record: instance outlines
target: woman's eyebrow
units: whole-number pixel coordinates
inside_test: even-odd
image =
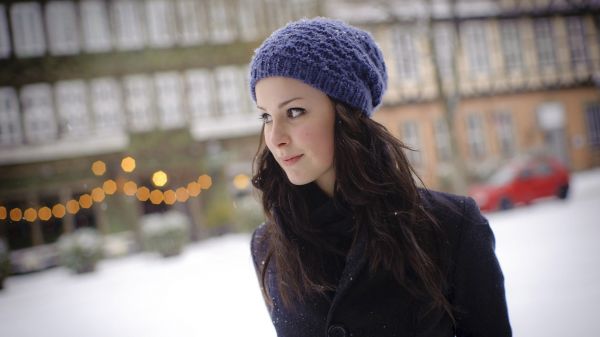
[[[284,106],[295,100],[301,99],[303,97],[296,97],[292,98],[283,102],[278,105],[278,109],[280,109]],[[257,105],[257,108],[264,111],[265,109]]]

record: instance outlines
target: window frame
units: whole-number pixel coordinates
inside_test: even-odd
[[[44,32],[41,4],[36,2],[19,2],[11,5],[10,10],[11,24],[15,55],[20,58],[37,57],[43,56],[46,52],[46,42]],[[27,21],[31,24],[23,23],[24,16],[28,16]]]
[[[54,95],[56,104],[58,121],[58,128],[60,137],[72,138],[88,136],[91,129],[91,119],[89,113],[89,106],[87,100],[87,88],[86,83],[82,80],[69,80],[57,82],[54,86]],[[69,128],[69,124],[74,125]]]
[[[141,74],[126,75],[123,79],[123,87],[125,98],[125,106],[127,114],[127,119],[128,129],[133,132],[143,132],[152,130],[156,127],[156,123],[154,99],[154,89],[152,84],[152,80],[149,75]]]
[[[244,114],[244,106],[242,85],[244,82],[241,76],[239,67],[232,65],[217,67],[214,71],[217,93],[217,100],[219,108],[217,116],[225,118],[232,116],[238,116]]]
[[[471,158],[475,159],[479,159],[484,158],[487,154],[483,116],[478,113],[471,113],[466,116],[467,130],[467,140],[469,147],[469,153]]]
[[[502,55],[505,69],[510,73],[520,71],[524,69],[524,61],[523,57],[521,35],[519,31],[519,19],[504,19],[499,21],[499,28],[502,51]]]
[[[179,73],[174,71],[172,72],[163,72],[154,74],[154,80],[156,103],[159,119],[159,124],[162,129],[171,129],[184,127],[186,123],[186,115],[183,106],[183,82]]]
[[[175,22],[175,15],[173,5],[171,1],[163,0],[147,0],[145,4],[148,39],[148,45],[155,48],[165,48],[172,47],[176,41],[177,30]]]
[[[557,56],[555,52],[556,47],[554,41],[554,36],[553,19],[546,17],[538,18],[533,19],[534,36],[537,62],[540,68],[552,68],[557,66]]]
[[[45,6],[45,10],[46,28],[48,36],[49,47],[49,51],[51,55],[59,56],[64,55],[74,55],[79,53],[81,49],[79,32],[80,28],[78,22],[78,15],[75,3],[72,1],[58,0],[60,1],[49,1]]]
[[[56,140],[58,133],[57,119],[56,119],[52,94],[52,89],[50,85],[46,83],[36,83],[23,86],[20,91],[20,103],[22,108],[24,137],[25,141],[29,144],[40,144]]]
[[[15,89],[11,87],[0,87],[0,147],[5,146],[18,145],[23,142],[23,132],[21,122],[21,115],[19,98]]]
[[[419,80],[420,76],[418,56],[415,39],[416,35],[416,31],[408,27],[396,26],[393,30],[393,43],[398,77],[402,81],[412,81]]]
[[[4,4],[0,4],[0,59],[4,59],[9,58],[12,52],[11,39],[9,31],[9,23],[7,14],[6,9]]]
[[[94,120],[94,131],[98,134],[108,134],[121,133],[124,128],[121,100],[121,89],[118,82],[114,78],[106,77],[92,79],[90,86],[90,98]]]
[[[444,117],[439,118],[435,119],[434,124],[435,137],[437,158],[441,162],[450,162],[452,155],[451,142],[450,133]]]
[[[123,51],[143,49],[146,45],[145,24],[141,9],[142,3],[137,1],[127,0],[120,0],[111,2],[111,14],[114,30],[114,35],[116,48]]]
[[[583,65],[587,65],[589,61],[589,56],[586,44],[586,34],[584,17],[578,16],[567,16],[565,19],[566,30],[568,38],[567,40],[569,48],[570,61],[573,66]]]
[[[462,30],[463,44],[467,57],[469,71],[471,75],[488,75],[491,71],[491,62],[489,53],[488,28],[487,22],[483,21],[468,21],[470,22],[465,22],[461,28]]]
[[[108,13],[108,9],[104,1],[94,0],[85,0],[80,2],[80,7],[82,38],[83,43],[82,44],[83,50],[90,53],[107,52],[112,49],[112,39]]]
[[[600,102],[591,102],[586,105],[585,110],[585,116],[587,128],[587,138],[589,146],[595,149],[600,149]]]
[[[214,96],[215,89],[213,81],[213,75],[208,69],[190,69],[185,72],[185,76],[187,95],[187,102],[189,109],[190,119],[195,122],[200,122],[209,120],[214,112]]]
[[[403,143],[407,145],[411,149],[405,149],[405,154],[407,158],[412,165],[416,167],[422,167],[424,163],[423,156],[422,152],[420,151],[421,147],[421,139],[420,124],[418,121],[410,120],[406,120],[401,122],[401,126],[402,138]]]
[[[500,150],[504,157],[509,157],[513,156],[516,152],[516,146],[515,139],[516,135],[514,126],[514,122],[512,113],[504,110],[505,111],[498,111],[494,113],[494,123],[495,127]]]

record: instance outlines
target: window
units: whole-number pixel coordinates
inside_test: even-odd
[[[515,155],[515,137],[511,112],[498,112],[494,114],[494,121],[499,144],[500,144],[500,149],[502,153],[505,157],[509,157]]]
[[[45,52],[46,47],[42,19],[40,3],[32,2],[24,2],[20,3],[14,3],[11,7],[11,18],[15,52],[16,56],[21,57],[31,57],[42,56]]]
[[[231,42],[234,38],[234,26],[230,22],[228,7],[228,2],[223,1],[219,0],[208,0],[209,9],[209,13],[211,32],[212,41],[218,43],[224,43]]]
[[[483,125],[483,119],[480,115],[474,114],[470,114],[467,118],[467,133],[468,141],[470,152],[471,157],[476,159],[481,158],[485,155],[485,143]]]
[[[543,177],[551,175],[553,172],[553,170],[549,163],[543,162],[534,165],[531,171],[534,177]]]
[[[130,50],[141,49],[145,46],[144,24],[140,6],[140,2],[129,0],[121,0],[112,2],[112,14],[113,14],[117,47],[122,50]]]
[[[201,2],[192,0],[181,0],[177,2],[178,17],[178,21],[180,29],[180,43],[187,46],[201,43],[207,39],[207,35],[204,8]]]
[[[414,80],[418,78],[417,57],[414,40],[413,33],[408,27],[399,27],[394,30],[394,45],[396,56],[396,63],[398,70],[398,76],[401,81],[408,80]]]
[[[239,0],[239,5],[237,10],[239,17],[241,40],[250,41],[259,39],[260,34],[258,27],[258,19],[257,12],[261,9],[257,9],[257,5],[258,7],[262,3],[251,0]]]
[[[450,136],[446,122],[444,118],[438,118],[435,122],[435,137],[438,160],[442,162],[446,162],[450,161],[452,153],[451,148],[451,141]]]
[[[146,2],[147,23],[149,44],[154,47],[169,47],[173,45],[175,40],[175,19],[172,5],[170,1],[162,0],[151,0]]]
[[[86,94],[86,87],[84,81],[66,81],[58,82],[55,87],[55,95],[58,114],[58,124],[60,134],[66,137],[80,137],[89,135],[90,129],[90,122]]]
[[[243,113],[243,91],[242,86],[244,81],[238,68],[234,66],[225,66],[216,69],[215,74],[217,83],[220,112],[223,116],[227,116],[241,114]]]
[[[0,59],[4,58],[8,58],[10,56],[11,50],[10,37],[8,27],[8,21],[6,16],[5,7],[4,5],[0,4]]]
[[[240,69],[241,75],[243,78],[243,92],[242,96],[243,96],[245,102],[243,106],[247,111],[250,116],[255,116],[256,109],[256,105],[253,100],[251,96],[250,89],[250,66],[247,64]]]
[[[595,148],[600,148],[600,103],[593,103],[587,105],[586,110],[586,114],[588,133],[588,141],[590,145]]]
[[[153,92],[150,78],[145,75],[129,75],[124,78],[124,82],[126,99],[126,105],[128,113],[128,122],[130,130],[135,131],[146,131],[150,130],[154,127],[155,123],[154,115],[152,107],[152,102]]]
[[[23,113],[23,118],[25,138],[30,144],[43,143],[56,138],[57,134],[57,126],[53,108],[51,89],[50,85],[46,84],[31,84],[23,87],[21,91],[21,101]]]
[[[464,44],[469,63],[469,67],[472,74],[484,74],[490,72],[490,65],[488,57],[488,53],[487,36],[486,38],[487,31],[485,22],[474,22],[466,22],[463,29]]]
[[[209,71],[200,69],[195,69],[186,71],[187,93],[188,105],[190,109],[191,119],[199,122],[208,118],[211,114],[213,110],[212,103],[213,94],[212,77]]]
[[[555,66],[556,62],[554,50],[554,40],[552,28],[552,22],[550,18],[539,18],[534,20],[534,27],[535,41],[537,52],[538,63],[540,67],[551,67]]]
[[[573,65],[577,65],[581,64],[585,65],[588,61],[586,46],[586,40],[584,27],[582,17],[575,16],[571,16],[566,18],[566,24],[571,61]]]
[[[402,132],[403,142],[411,149],[405,151],[407,157],[411,164],[415,166],[422,166],[422,158],[420,150],[419,152],[420,146],[419,127],[417,122],[411,121],[407,121],[402,123]]]
[[[16,92],[13,88],[7,87],[0,87],[0,146],[13,145],[22,143],[21,125],[19,111],[18,100]]]
[[[79,28],[77,22],[76,12],[74,3],[70,1],[51,1],[46,4],[46,17],[47,29],[49,36],[49,50],[52,55],[70,55],[79,53],[80,48],[79,43]]]
[[[434,28],[434,33],[435,51],[438,69],[442,78],[446,79],[451,78],[453,74],[454,60],[455,41],[452,24],[437,24]]]
[[[523,63],[521,49],[522,49],[517,20],[512,20],[509,19],[500,21],[500,30],[502,49],[505,69],[510,72],[522,69],[523,67]]]
[[[270,26],[269,31],[272,31],[284,25],[285,23],[290,21],[290,12],[287,7],[289,5],[289,1],[273,0],[265,0],[265,6],[266,18],[269,22]]]
[[[111,38],[108,20],[107,10],[104,2],[97,0],[80,1],[81,11],[81,20],[83,36],[83,46],[85,51],[90,52],[105,52],[111,50]]]
[[[317,11],[316,5],[317,5],[316,1],[312,0],[289,0],[285,2],[290,9],[292,20],[296,20],[305,17],[312,17],[316,15]]]
[[[182,98],[181,98],[183,90],[181,80],[179,74],[175,72],[166,72],[164,73],[159,73],[155,75],[155,80],[157,103],[157,107],[159,112],[160,126],[165,129],[175,128],[184,126],[186,121],[182,105]]]
[[[100,78],[92,80],[91,84],[91,100],[95,121],[95,130],[99,133],[120,133],[123,129],[123,124],[121,106],[121,99],[119,86],[116,80],[109,78]]]
[[[277,23],[277,27],[284,25],[288,22],[292,21],[292,13],[290,3],[290,1],[283,1],[271,0],[268,2],[268,6],[272,7],[275,11],[273,12],[276,13],[275,19]]]

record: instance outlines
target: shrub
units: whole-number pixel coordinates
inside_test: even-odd
[[[230,231],[232,225],[235,221],[235,210],[233,205],[233,201],[227,191],[219,190],[213,193],[207,203],[205,212],[206,218],[206,225],[212,232],[223,233]]]
[[[146,250],[158,252],[164,257],[174,256],[180,254],[189,238],[189,232],[190,224],[187,216],[177,211],[170,211],[160,214],[152,214],[144,216],[142,220],[142,233],[143,243]]]
[[[102,258],[103,240],[102,236],[94,229],[90,228],[80,228],[71,233],[64,234],[59,238],[58,243],[59,258],[62,265],[78,274],[90,272],[94,271],[98,261]]]
[[[235,216],[236,230],[244,232],[250,232],[260,225],[265,219],[262,207],[258,201],[254,199],[251,195],[246,195],[238,198],[234,204],[235,210]]]

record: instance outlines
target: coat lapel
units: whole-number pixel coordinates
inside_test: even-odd
[[[328,313],[327,324],[329,325],[334,311],[335,311],[341,300],[347,293],[352,286],[357,280],[360,273],[364,267],[367,261],[367,257],[365,253],[367,240],[365,235],[359,235],[359,236],[356,242],[350,249],[346,258],[346,263],[344,268]]]

